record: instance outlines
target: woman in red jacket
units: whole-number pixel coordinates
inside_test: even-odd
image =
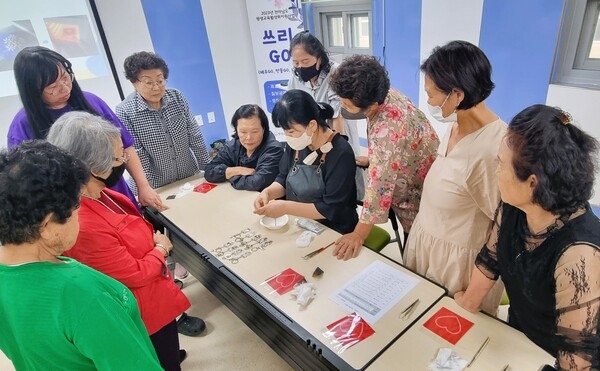
[[[64,254],[75,259],[123,283],[132,291],[137,300],[143,320],[164,370],[180,370],[180,363],[186,355],[185,351],[179,349],[178,331],[176,318],[190,307],[190,302],[174,282],[164,260],[173,246],[167,237],[159,232],[154,232],[152,227],[139,213],[136,207],[124,196],[107,188],[121,177],[127,160],[120,137],[119,129],[99,117],[83,112],[70,112],[62,116],[55,122],[48,135],[49,142],[68,151],[87,165],[91,174],[90,180],[81,188],[80,231],[75,246]]]

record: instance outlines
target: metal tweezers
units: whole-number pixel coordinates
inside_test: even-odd
[[[421,300],[417,298],[415,301],[408,306],[400,313],[399,318],[404,320],[409,318],[412,313],[418,305],[420,301]]]

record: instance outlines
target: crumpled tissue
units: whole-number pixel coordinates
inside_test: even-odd
[[[308,305],[311,300],[316,296],[316,291],[312,283],[305,283],[300,284],[295,287],[291,294],[296,297],[296,302],[300,305],[304,307]]]
[[[437,353],[436,357],[429,365],[429,369],[435,371],[461,371],[468,365],[468,361],[461,358],[455,353],[453,349],[449,348],[440,348]]]

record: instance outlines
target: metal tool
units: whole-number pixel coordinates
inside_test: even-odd
[[[417,298],[416,300],[409,305],[400,313],[399,318],[400,318],[404,320],[409,318],[412,313],[418,305],[420,301],[421,300]]]
[[[305,260],[307,260],[311,258],[325,250],[329,247],[333,245],[336,242],[333,242],[329,244],[314,251],[302,257]]]
[[[473,362],[477,359],[487,345],[489,343],[490,339],[488,336],[486,339],[478,350],[473,357],[469,363],[467,364],[467,368],[471,366]]]

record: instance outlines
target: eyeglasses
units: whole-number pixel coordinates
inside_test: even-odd
[[[124,151],[123,156],[119,157],[113,157],[114,161],[118,161],[124,164],[126,164],[128,161],[130,157],[128,153]]]
[[[167,80],[165,79],[160,79],[156,81],[146,80],[138,80],[140,79],[136,80],[141,83],[146,89],[150,90],[154,88],[154,86],[158,86],[160,88],[164,87],[166,83]]]
[[[60,78],[56,80],[53,87],[47,87],[43,90],[47,90],[48,93],[53,96],[61,92],[63,87],[71,88],[72,84],[73,80],[74,82],[74,75],[72,72],[68,72],[64,71],[60,77]]]

